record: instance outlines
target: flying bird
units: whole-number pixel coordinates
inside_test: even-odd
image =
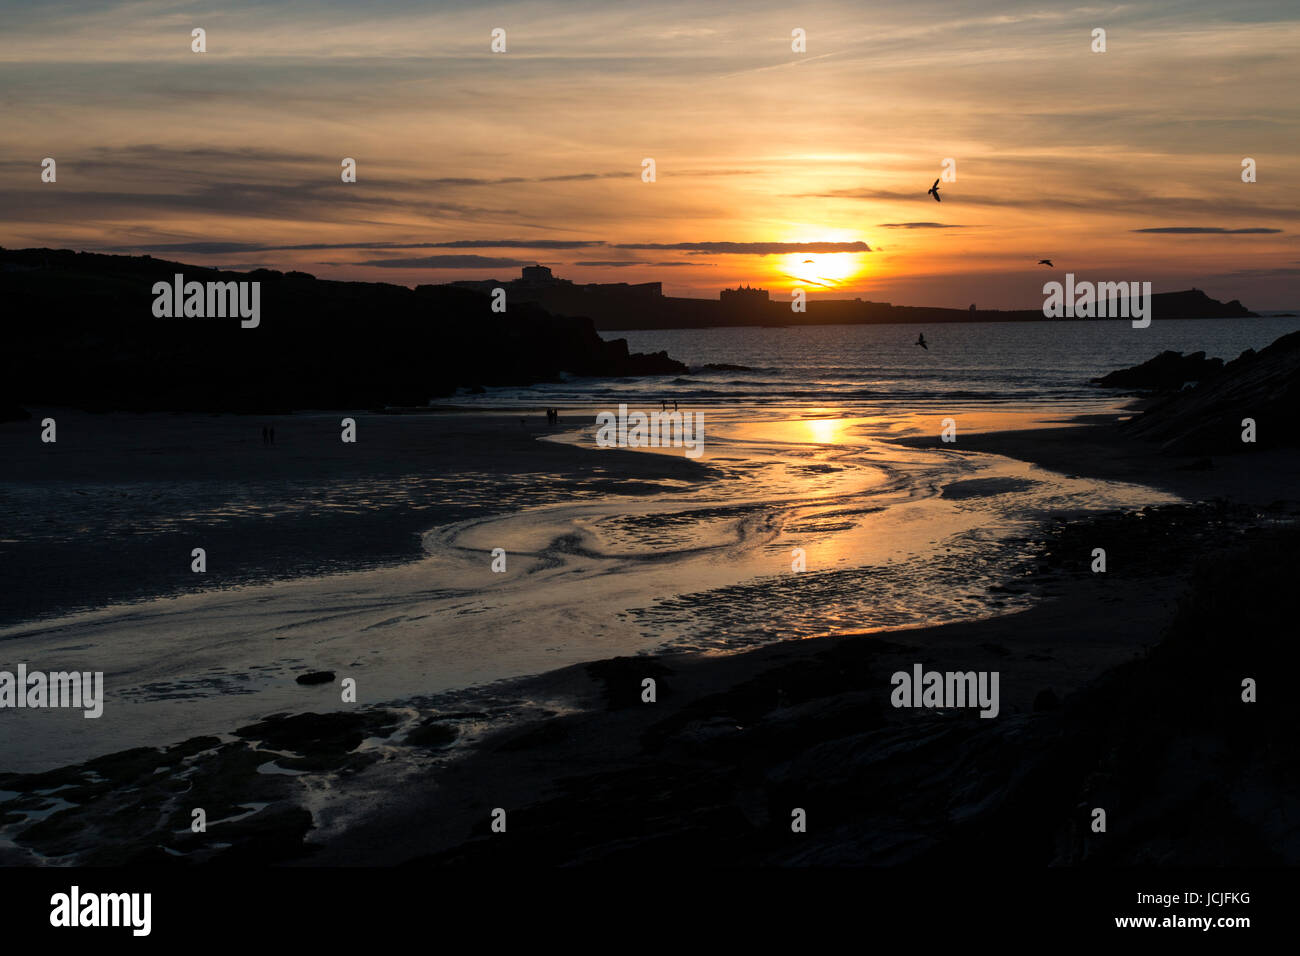
[[[1037,264],[1042,264],[1050,267],[1054,267],[1052,261],[1049,259],[1040,259]]]
[[[915,344],[920,346],[928,351],[928,346],[924,338],[924,333],[918,333],[918,339]]]
[[[940,179],[936,179],[932,187],[928,190],[928,194],[933,196],[936,202],[940,202],[939,187]]]

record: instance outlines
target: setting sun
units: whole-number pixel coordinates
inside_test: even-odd
[[[794,253],[783,256],[777,270],[783,278],[792,279],[800,283],[825,288],[835,288],[847,280],[859,275],[862,270],[861,256],[851,253],[835,253],[811,255],[800,253]]]

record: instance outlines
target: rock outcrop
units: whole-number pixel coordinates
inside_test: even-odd
[[[1163,399],[1123,426],[1129,434],[1161,443],[1165,451],[1181,455],[1232,454],[1259,448],[1300,445],[1300,436],[1292,425],[1300,411],[1300,331],[1282,337],[1261,351],[1248,350],[1196,386]],[[1247,420],[1253,422],[1254,442],[1243,441]]]
[[[1134,389],[1178,390],[1186,383],[1204,381],[1223,369],[1223,361],[1217,358],[1207,359],[1204,351],[1184,355],[1179,352],[1169,350],[1137,366],[1112,372],[1091,381],[1104,387]]]
[[[509,303],[506,313],[493,313],[489,297],[477,291],[430,285],[412,289],[390,284],[320,280],[301,272],[227,272],[153,258],[42,250],[0,251],[0,290],[8,315],[6,348],[0,361],[0,408],[23,405],[71,406],[90,410],[244,412],[419,406],[465,387],[523,385],[559,379],[563,373],[585,376],[685,375],[687,367],[663,354],[630,354],[625,340],[603,341],[589,319],[553,316],[535,304]],[[239,318],[154,318],[154,283],[171,283],[177,273],[187,282],[260,281],[259,325],[242,329]]]

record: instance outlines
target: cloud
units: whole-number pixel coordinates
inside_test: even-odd
[[[631,249],[688,251],[694,253],[710,253],[765,256],[774,254],[801,253],[871,252],[870,247],[863,241],[847,242],[717,242],[647,243],[615,243],[614,248]]]
[[[1239,270],[1214,274],[1216,278],[1280,278],[1286,276],[1300,275],[1300,268],[1285,267],[1283,268],[1264,268]]]
[[[881,227],[890,228],[925,229],[967,228],[967,226],[958,224],[947,224],[932,222],[921,221],[919,222],[885,223],[880,224]]]
[[[571,182],[580,182],[600,180],[628,178],[634,174],[624,169],[624,171],[588,172],[536,177],[507,177],[491,178],[469,177],[444,177],[424,180],[420,181],[422,185],[435,186],[451,186],[455,187],[508,185],[528,183]]]
[[[230,241],[203,241],[160,243],[153,243],[144,241],[137,243],[102,247],[99,251],[110,253],[123,253],[143,250],[151,252],[172,253],[231,254],[266,251],[268,247],[259,244]]]
[[[1280,233],[1284,230],[1274,228],[1256,227],[1229,229],[1221,227],[1156,227],[1131,230],[1136,233],[1185,234],[1275,234]]]
[[[128,252],[138,250],[157,252],[182,252],[222,254],[227,253],[248,253],[274,251],[314,251],[338,249],[394,250],[448,248],[510,248],[555,250],[578,249],[607,245],[602,241],[546,240],[453,240],[455,241],[410,243],[394,242],[315,243],[282,245],[259,243],[214,241],[200,241],[157,243],[144,241],[134,244],[103,247],[104,252]]]
[[[353,265],[387,268],[473,269],[486,268],[517,267],[531,265],[532,261],[495,257],[487,257],[475,255],[436,255],[432,256],[395,259],[364,260]]]
[[[571,265],[585,267],[622,267],[639,266],[662,267],[690,267],[694,268],[711,266],[715,263],[696,261],[675,260],[663,261],[635,260],[614,260],[597,260],[575,261]]]
[[[1229,217],[1236,218],[1247,215],[1268,218],[1293,218],[1300,214],[1300,209],[1262,202],[1245,202],[1226,194],[1207,196],[1159,196],[1098,186],[1089,193],[1076,193],[1071,199],[1059,195],[1001,196],[983,193],[945,193],[947,208],[957,205],[1036,210],[1057,214],[1063,211],[1106,214],[1129,213],[1148,216],[1157,211],[1167,210],[1171,213]],[[852,188],[810,193],[794,194],[793,199],[839,199],[924,202],[932,209],[935,205],[925,194],[882,189]]]
[[[458,240],[423,244],[430,248],[515,248],[559,250],[564,249],[579,249],[603,246],[607,245],[606,241],[596,240],[506,240],[488,239],[486,240]],[[411,248],[420,247],[412,244]]]
[[[230,217],[239,216],[263,220],[274,217],[293,222],[300,228],[318,228],[322,220],[355,222],[358,216],[372,217],[382,213],[399,213],[437,218],[451,216],[481,220],[489,216],[509,214],[509,209],[492,209],[448,202],[423,200],[359,189],[341,189],[328,183],[267,184],[244,182],[215,183],[166,192],[80,190],[62,188],[63,170],[59,169],[61,186],[58,190],[0,189],[0,208],[4,208],[7,220],[45,223],[114,219],[138,224],[147,213],[170,219],[198,212]]]

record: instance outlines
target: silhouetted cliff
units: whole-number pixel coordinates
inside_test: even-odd
[[[355,408],[425,404],[429,399],[451,395],[460,387],[518,385],[556,379],[563,372],[587,376],[625,376],[686,373],[686,367],[663,354],[629,355],[625,340],[602,341],[589,319],[552,316],[537,305],[510,301],[506,313],[492,313],[488,295],[446,286],[421,286],[414,290],[387,284],[320,280],[301,272],[225,272],[158,259],[34,249],[0,252],[0,291],[6,314],[0,410],[25,404],[74,406],[94,410],[169,410],[259,412],[305,408]],[[178,272],[189,282],[260,281],[260,324],[243,329],[238,318],[154,318],[154,283],[171,282]]]

